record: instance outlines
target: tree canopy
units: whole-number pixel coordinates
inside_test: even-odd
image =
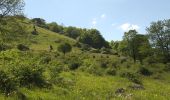
[[[24,6],[24,1],[22,0],[0,0],[0,16],[1,18],[5,16],[12,15],[14,15],[21,14]]]
[[[63,43],[58,46],[58,51],[62,52],[64,55],[72,50],[72,46],[68,43]]]
[[[150,27],[147,28],[148,35],[151,43],[154,48],[158,50],[157,54],[158,52],[161,55],[163,55],[165,60],[170,61],[170,19],[169,19],[167,20],[166,20],[154,22],[151,23]]]

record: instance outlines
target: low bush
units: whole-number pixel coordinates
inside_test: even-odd
[[[138,72],[141,74],[145,76],[149,76],[152,75],[152,72],[148,69],[144,67],[140,67]]]
[[[45,80],[43,76],[44,69],[42,67],[38,66],[33,66],[33,68],[30,64],[30,66],[20,66],[16,68],[16,66],[12,71],[13,73],[16,78],[19,82],[20,86],[29,86],[27,87],[31,86],[34,86],[43,87],[45,83]]]
[[[129,72],[124,72],[120,74],[120,76],[128,79],[134,83],[138,84],[142,84],[141,81],[140,79],[139,81],[139,76],[137,74]]]
[[[83,51],[87,51],[91,50],[91,47],[89,45],[85,44],[84,43],[81,47],[82,52]]]
[[[2,92],[7,96],[11,93],[15,91],[17,89],[17,85],[13,77],[11,77],[5,72],[1,70],[0,71],[0,91]]]
[[[58,64],[59,65],[53,66],[55,65],[51,65],[49,68],[49,72],[48,73],[50,76],[50,82],[55,84],[58,80],[59,76],[59,74],[63,69],[64,67],[63,66]]]
[[[17,49],[21,51],[25,51],[29,50],[29,47],[26,46],[22,44],[18,44],[17,47]]]
[[[61,40],[59,39],[57,39],[53,42],[57,43],[61,43]]]
[[[110,75],[115,76],[116,74],[116,70],[113,68],[108,68],[106,71],[107,74]]]
[[[81,48],[82,46],[80,42],[77,42],[72,46],[76,47]]]
[[[50,64],[48,63],[52,60],[51,57],[47,56],[46,57],[42,57],[40,61],[40,63],[45,64]]]
[[[168,72],[170,71],[170,63],[167,63],[164,69],[167,73]]]
[[[4,51],[10,49],[11,49],[11,47],[5,44],[1,43],[0,46],[0,51]]]
[[[102,63],[102,61],[99,63],[101,68],[107,68],[108,66],[108,62],[104,61]]]
[[[69,64],[69,69],[71,70],[75,70],[79,68],[80,67],[80,63],[78,62],[73,62]]]
[[[121,64],[127,61],[129,59],[126,57],[121,56],[120,58],[120,62]]]
[[[105,73],[101,67],[98,66],[101,66],[97,63],[94,63],[92,64],[86,69],[88,73],[89,72],[91,74],[98,75],[96,76],[101,76]]]

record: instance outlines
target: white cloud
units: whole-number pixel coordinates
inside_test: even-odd
[[[110,25],[114,27],[118,24],[114,23],[112,24]]]
[[[106,14],[102,14],[101,17],[101,19],[105,19],[106,18]]]
[[[91,23],[92,25],[92,27],[96,27],[97,22],[96,18],[94,18]]]
[[[125,23],[120,26],[120,27],[123,31],[127,31],[135,29],[135,30],[139,30],[141,28],[137,25],[128,23]]]

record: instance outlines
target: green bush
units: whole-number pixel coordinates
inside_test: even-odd
[[[97,63],[94,63],[87,68],[87,73],[88,71],[91,75],[92,74],[99,76],[102,76],[104,73],[103,69],[100,67],[99,66]]]
[[[165,71],[169,72],[170,70],[170,63],[167,63],[164,69]]]
[[[61,43],[61,40],[59,39],[57,39],[53,42],[57,43]]]
[[[73,62],[69,64],[69,69],[71,70],[75,70],[79,68],[80,67],[80,63],[78,62]]]
[[[5,44],[1,43],[0,46],[0,51],[4,51],[10,49],[11,49],[11,47]]]
[[[108,62],[102,61],[104,62],[100,62],[100,67],[103,68],[107,68]]]
[[[54,83],[58,82],[59,74],[63,69],[63,66],[58,64],[59,65],[53,66],[55,65],[51,65],[49,68],[49,72],[48,73],[50,76],[50,82],[56,84]]]
[[[120,57],[120,62],[121,64],[127,61],[129,59],[126,57],[122,57],[124,56]]]
[[[26,46],[22,44],[18,44],[17,47],[17,49],[21,51],[26,51],[30,49]]]
[[[106,72],[108,75],[112,75],[115,76],[116,74],[116,70],[113,68],[108,68],[106,71]]]
[[[72,46],[68,43],[61,43],[58,47],[58,51],[63,53],[65,55],[67,53],[72,51]]]
[[[8,74],[1,70],[0,71],[0,87],[1,93],[2,91],[5,95],[9,96],[8,95],[13,92],[17,89],[17,85],[13,77],[8,76]]]
[[[146,68],[144,67],[140,67],[138,72],[141,74],[145,76],[149,76],[152,75],[152,72]]]
[[[84,43],[81,47],[82,52],[83,51],[87,51],[91,50],[91,47],[89,45],[85,44]]]
[[[98,67],[105,68],[107,68],[109,64],[110,63],[108,59],[106,59],[103,57],[99,58],[95,58],[97,59],[95,63],[99,64],[98,65]]]
[[[77,42],[72,46],[76,47],[81,48],[82,46],[80,42]]]
[[[44,69],[42,67],[38,66],[33,66],[33,68],[30,64],[30,66],[23,66],[15,68],[12,70],[14,75],[19,82],[20,86],[34,86],[43,87],[44,83],[45,85],[45,80],[43,76]]]
[[[51,57],[47,56],[46,57],[42,57],[40,61],[40,63],[45,64],[50,64],[48,63],[52,60]]]
[[[142,84],[141,81],[140,79],[139,81],[139,76],[137,76],[137,74],[129,72],[124,72],[120,74],[120,76],[128,79],[134,83],[138,84]]]

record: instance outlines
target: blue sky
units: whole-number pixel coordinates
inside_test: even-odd
[[[153,21],[161,20],[170,18],[170,0],[26,0],[26,4],[25,11],[26,16],[30,18],[34,18],[39,17],[44,19],[48,22],[57,22],[58,24],[62,24],[62,23],[66,26],[74,26],[84,28],[95,28],[99,30],[106,40],[110,41],[111,40],[121,40],[124,32],[129,30],[130,29],[134,29],[138,30],[139,33],[146,34],[145,30],[150,24]]]

